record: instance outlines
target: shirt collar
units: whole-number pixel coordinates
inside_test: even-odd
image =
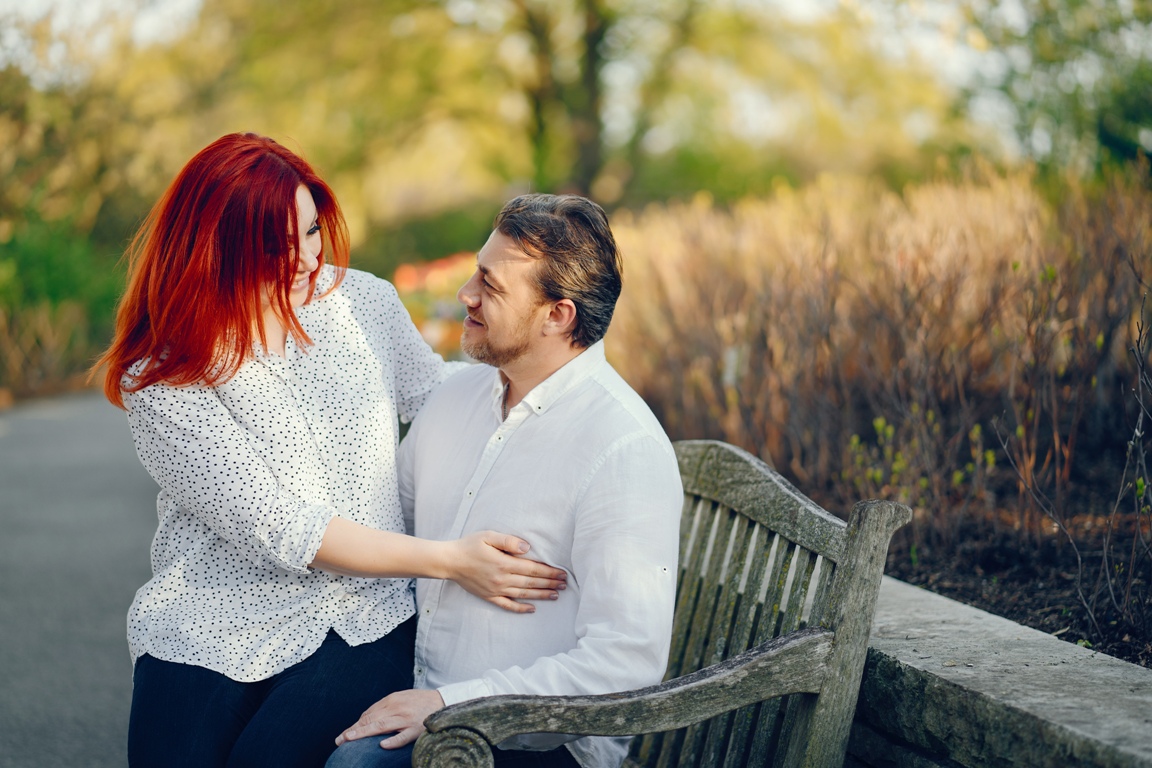
[[[316,280],[313,296],[313,301],[319,296],[331,288],[335,280],[336,271],[334,266],[326,263],[320,268],[320,272]]]
[[[530,391],[520,402],[527,404],[529,410],[537,415],[542,415],[569,390],[594,374],[606,363],[605,352],[603,340],[599,340],[587,348]],[[493,384],[493,395],[498,413],[502,411],[504,381],[498,371]]]
[[[320,296],[334,285],[336,273],[335,267],[329,264],[321,266],[311,300],[306,304],[299,307],[295,307],[293,311],[301,322],[312,312]],[[277,363],[282,362],[286,359],[266,350],[258,338],[254,338],[252,344],[252,352],[256,358]],[[286,348],[294,345],[291,334],[289,334]]]

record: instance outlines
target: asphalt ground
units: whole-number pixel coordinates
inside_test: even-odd
[[[150,577],[148,551],[155,528],[156,487],[135,456],[125,416],[96,393],[85,393],[20,403],[0,413],[0,766],[7,768],[44,768],[53,766],[118,767],[126,765],[127,720],[131,693],[131,666],[125,636],[126,613],[136,590]]]

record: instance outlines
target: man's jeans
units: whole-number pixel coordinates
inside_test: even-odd
[[[391,750],[382,749],[379,744],[388,734],[364,738],[343,744],[329,759],[325,768],[410,768],[413,745]],[[579,768],[578,764],[565,747],[549,751],[517,751],[493,750],[495,768]]]

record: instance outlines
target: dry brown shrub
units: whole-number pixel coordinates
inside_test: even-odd
[[[1053,206],[1028,173],[1003,175],[981,170],[960,181],[920,184],[899,194],[868,180],[829,177],[801,190],[781,189],[771,198],[719,208],[704,195],[689,203],[615,216],[614,227],[626,260],[626,286],[608,342],[612,359],[657,411],[674,438],[715,437],[743,446],[790,476],[811,494],[841,503],[870,494],[899,498],[916,508],[916,522],[906,535],[920,548],[953,548],[968,521],[1008,513],[1010,523],[1027,536],[1042,536],[1067,517],[1080,466],[1084,475],[1112,449],[1122,465],[1133,367],[1125,357],[1142,294],[1136,275],[1152,277],[1152,200],[1138,173],[1116,177],[1104,189],[1088,190],[1070,182]],[[1053,504],[1038,506],[1029,490],[1043,488]]]
[[[77,372],[85,368],[92,353],[87,337],[88,321],[84,308],[75,302],[64,301],[54,306],[48,302],[15,308],[0,307],[0,388],[19,395],[41,394],[66,387],[83,376]]]

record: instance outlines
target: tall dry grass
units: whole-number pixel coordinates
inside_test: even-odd
[[[1069,181],[1051,203],[1029,174],[974,173],[964,181],[920,184],[898,194],[868,180],[828,178],[801,190],[781,189],[772,197],[720,209],[703,196],[687,204],[616,215],[614,225],[626,262],[625,290],[608,341],[612,361],[653,406],[674,438],[715,437],[745,447],[788,475],[812,495],[843,506],[864,495],[898,498],[917,510],[913,525],[902,534],[913,552],[954,550],[975,521],[1001,520],[1034,542],[1062,529],[1075,547],[1079,526],[1108,515],[1139,407],[1132,396],[1137,371],[1130,353],[1142,296],[1152,275],[1152,200],[1142,168],[1091,190]],[[1129,527],[1145,532],[1147,520],[1136,515]]]

